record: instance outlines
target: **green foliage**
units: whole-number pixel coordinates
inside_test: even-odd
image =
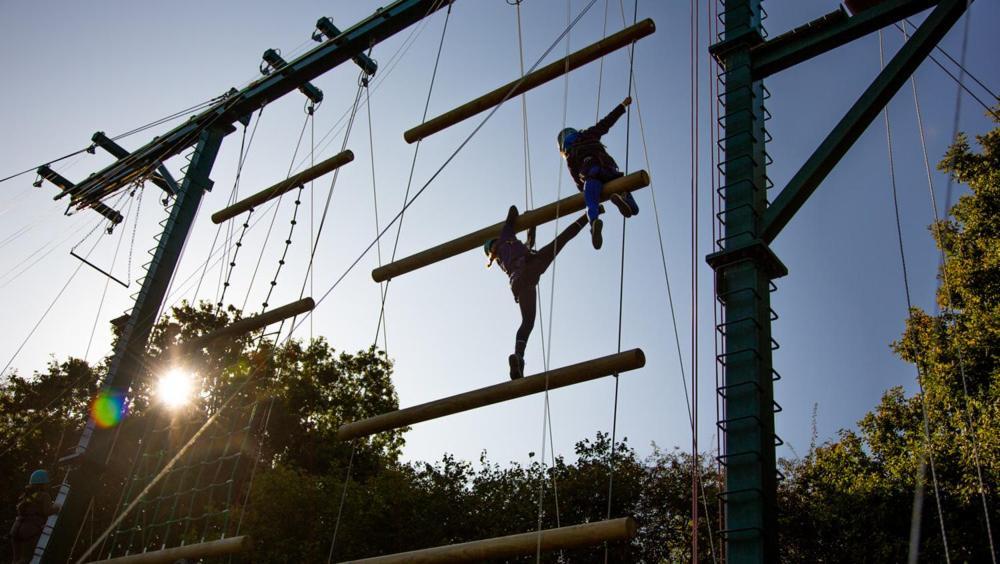
[[[390,464],[373,476],[347,481],[342,513],[339,509],[345,486],[345,468],[325,475],[312,475],[281,465],[256,479],[246,524],[258,543],[255,562],[322,561],[327,557],[334,530],[338,531],[333,552],[334,561],[393,553],[537,530],[539,519],[538,499],[541,487],[545,489],[541,524],[544,528],[603,520],[607,517],[610,437],[599,433],[595,439],[577,442],[574,463],[557,456],[555,466],[545,467],[537,460],[526,466],[515,463],[504,466],[489,462],[484,453],[477,466],[446,455],[437,463]],[[692,463],[687,455],[658,451],[641,461],[624,440],[616,444],[611,517],[634,516],[640,524],[640,535],[634,542],[609,545],[609,562],[676,562],[690,559],[690,500]],[[709,507],[708,519],[702,506],[701,562],[712,562],[707,523],[718,524],[716,500],[718,477],[704,459],[701,463]],[[543,561],[604,562],[604,546],[542,555]],[[533,555],[503,561],[534,562]],[[309,539],[300,544],[288,539]],[[558,517],[555,499],[558,492]]]
[[[784,465],[789,478],[782,489],[782,547],[789,562],[867,561],[903,561],[907,558],[911,510],[923,463],[929,463],[932,454],[944,524],[952,561],[990,561],[979,476],[980,469],[994,534],[1000,521],[995,489],[1000,480],[1000,126],[977,138],[982,150],[975,153],[963,134],[949,150],[938,167],[969,188],[949,211],[949,217],[933,224],[930,231],[947,260],[939,273],[938,314],[912,309],[903,336],[891,346],[900,358],[915,365],[923,392],[908,398],[900,387],[886,391],[879,405],[858,423],[858,432],[842,431],[838,440],[814,448],[804,460]],[[926,468],[920,549],[921,561],[944,561],[944,545],[930,470]]]
[[[248,479],[258,455],[263,475],[284,466],[298,473],[332,473],[347,465],[351,448],[334,440],[335,431],[342,423],[398,408],[398,401],[391,383],[391,362],[375,348],[353,354],[337,353],[322,338],[306,344],[294,339],[278,346],[246,336],[214,342],[203,349],[187,351],[177,345],[240,319],[238,311],[216,312],[208,303],[195,307],[183,303],[153,329],[145,373],[136,378],[126,419],[114,431],[117,446],[97,489],[102,492],[88,524],[99,531],[108,525],[122,502],[130,500],[211,417],[213,422],[176,466],[195,469],[169,474],[144,497],[150,501],[165,497],[168,503],[153,502],[138,529],[146,529],[135,541],[153,547],[164,538],[195,540],[204,533],[189,529],[187,521],[156,531],[147,526],[179,511],[206,531],[233,531],[249,483]],[[57,484],[63,475],[55,461],[77,443],[105,366],[93,368],[77,358],[61,363],[51,362],[47,371],[25,378],[11,373],[0,385],[0,463],[5,476],[17,477],[1,485],[3,518],[10,523],[16,500],[31,469],[47,467]],[[168,411],[154,400],[155,382],[161,374],[181,365],[201,380],[200,393],[184,410]],[[363,477],[396,461],[403,443],[401,431],[381,434],[376,440],[361,441],[354,455],[354,472]],[[133,534],[114,542],[131,547]],[[222,483],[228,492],[205,486],[213,483]],[[211,463],[207,478],[198,468]]]
[[[605,433],[577,443],[572,462],[560,456],[551,467],[534,458],[528,465],[491,463],[484,452],[477,465],[446,455],[437,463],[400,463],[403,430],[345,444],[334,439],[338,425],[398,408],[388,358],[375,348],[353,354],[337,353],[325,340],[270,345],[246,336],[220,341],[182,356],[177,345],[239,319],[240,313],[184,304],[155,328],[150,347],[150,372],[133,389],[132,413],[120,430],[119,445],[135,445],[158,413],[150,382],[158,372],[183,362],[206,380],[203,394],[178,423],[184,437],[215,413],[219,429],[236,428],[239,417],[247,417],[248,461],[260,457],[251,484],[246,473],[236,473],[242,484],[232,511],[244,517],[239,529],[255,538],[254,562],[324,562],[331,551],[335,560],[385,554],[530,531],[543,527],[598,521],[608,517],[609,469],[614,468],[610,516],[632,515],[639,522],[639,534],[632,542],[609,545],[609,562],[678,562],[690,560],[691,478],[695,465],[688,454],[658,450],[641,460],[624,439],[613,446]],[[941,312],[911,311],[902,337],[891,346],[899,357],[917,367],[923,392],[908,397],[901,388],[890,389],[854,431],[842,431],[837,439],[812,448],[804,459],[780,462],[785,478],[779,489],[780,545],[784,562],[899,562],[907,559],[914,491],[926,480],[920,552],[922,561],[943,561],[944,549],[930,473],[919,472],[932,453],[952,561],[988,560],[977,463],[981,469],[994,528],[1000,523],[994,489],[1000,481],[1000,165],[1000,127],[979,138],[979,154],[961,137],[942,161],[941,168],[970,189],[931,231],[947,258],[937,299]],[[75,441],[103,370],[72,358],[30,378],[7,376],[0,387],[0,466],[10,479],[0,486],[6,518],[31,469],[48,466]],[[697,461],[704,491],[700,505],[700,561],[713,562],[721,545],[719,514],[719,476],[710,456]],[[135,454],[113,460],[96,513],[111,514]],[[604,562],[604,546],[542,556],[543,561]],[[204,503],[217,511],[219,502],[210,498]],[[95,520],[98,531],[108,521]]]

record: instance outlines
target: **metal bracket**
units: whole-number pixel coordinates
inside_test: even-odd
[[[749,243],[722,250],[707,256],[706,261],[716,272],[717,276],[727,268],[739,262],[752,261],[761,265],[771,280],[783,277],[788,274],[788,269],[773,252],[763,240],[755,239]]]

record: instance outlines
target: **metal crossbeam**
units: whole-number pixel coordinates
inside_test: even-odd
[[[184,151],[196,142],[198,133],[207,127],[233,124],[258,109],[354,57],[448,4],[446,0],[398,0],[340,34],[290,62],[280,72],[264,76],[240,91],[233,90],[211,107],[132,153],[129,158],[106,167],[78,185],[80,196],[78,207],[87,207],[152,171],[157,165]]]
[[[793,177],[764,213],[760,235],[765,241],[772,241],[875,118],[878,114],[965,11],[969,0],[942,0],[937,7],[902,47]]]
[[[149,180],[159,187],[169,195],[172,196],[176,195],[178,189],[177,182],[161,162],[154,173]],[[92,137],[92,141],[99,146],[118,159],[124,159],[131,155],[129,152],[104,134],[104,132],[98,131]]]
[[[834,49],[938,4],[940,0],[887,0],[852,17],[845,17],[829,25],[819,26],[811,26],[789,36],[782,35],[757,46],[751,51],[753,75],[755,79],[763,79],[770,75]]]

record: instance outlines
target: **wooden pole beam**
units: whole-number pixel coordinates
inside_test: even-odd
[[[413,143],[500,104],[504,101],[533,89],[634,42],[655,32],[655,23],[650,19],[645,19],[606,38],[498,88],[478,98],[406,131],[403,136],[407,143]]]
[[[372,278],[377,282],[381,282],[482,246],[486,240],[497,237],[503,227],[503,221],[415,254],[377,268],[372,271]],[[539,208],[522,213],[518,218],[515,227],[518,232],[552,221],[557,218],[578,212],[585,208],[583,194],[577,194]],[[650,182],[648,174],[641,170],[608,182],[604,185],[600,201],[605,201],[614,194],[634,191],[648,186]]]
[[[355,156],[352,151],[346,150],[286,179],[214,213],[211,217],[213,223],[218,224],[228,220],[300,186],[353,161]]]
[[[347,440],[409,425],[541,392],[547,388],[551,390],[591,380],[640,368],[646,364],[643,351],[638,348],[530,376],[483,388],[342,425],[337,431],[337,440]]]
[[[548,551],[592,546],[607,542],[627,540],[635,536],[637,528],[636,522],[630,516],[616,519],[563,527],[444,546],[358,560],[346,561],[356,564],[415,564],[472,562],[534,554],[540,545],[541,551]]]
[[[219,540],[181,546],[98,561],[91,561],[90,564],[172,564],[178,560],[187,559],[197,560],[195,559],[233,555],[250,551],[253,543],[250,536],[237,536]]]
[[[313,310],[316,304],[310,296],[252,317],[242,319],[203,336],[195,338],[180,344],[181,348],[189,351],[207,346],[212,342],[221,338],[238,336],[263,328],[273,323]]]

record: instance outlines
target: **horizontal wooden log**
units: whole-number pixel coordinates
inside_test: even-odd
[[[637,528],[636,522],[630,516],[616,519],[563,527],[463,543],[345,562],[357,564],[391,564],[404,563],[417,564],[471,562],[535,554],[539,546],[542,552],[593,546],[606,542],[628,540],[635,536]]]
[[[640,368],[645,365],[645,356],[640,348],[618,353],[514,380],[399,410],[343,425],[338,429],[337,436],[338,440],[347,440],[409,425],[541,392],[546,389],[546,378],[550,390]]]
[[[597,60],[608,54],[655,32],[655,25],[652,19],[645,19],[606,38],[498,88],[478,98],[406,131],[403,136],[407,143],[413,143],[496,106],[509,99],[542,85],[584,65]]]
[[[212,342],[222,338],[233,337],[261,329],[269,325],[301,314],[312,310],[315,306],[315,302],[310,296],[252,317],[242,319],[210,333],[190,340],[180,344],[180,347],[186,350],[194,350],[207,346]]]
[[[372,271],[372,278],[377,282],[381,282],[476,248],[481,248],[485,241],[498,236],[505,223],[500,222],[495,224],[415,254],[377,268]],[[583,195],[578,193],[545,206],[524,212],[518,217],[515,227],[518,232],[552,221],[559,217],[573,214],[586,208]],[[639,171],[605,183],[600,200],[605,201],[614,194],[634,191],[648,186],[650,182],[648,174],[644,171]]]
[[[218,224],[228,220],[300,186],[353,161],[355,156],[352,151],[346,150],[307,169],[214,213],[211,217],[213,223]]]
[[[152,551],[98,561],[91,561],[91,564],[172,564],[181,559],[196,559],[234,555],[251,551],[253,542],[250,536],[237,536],[224,539]]]

